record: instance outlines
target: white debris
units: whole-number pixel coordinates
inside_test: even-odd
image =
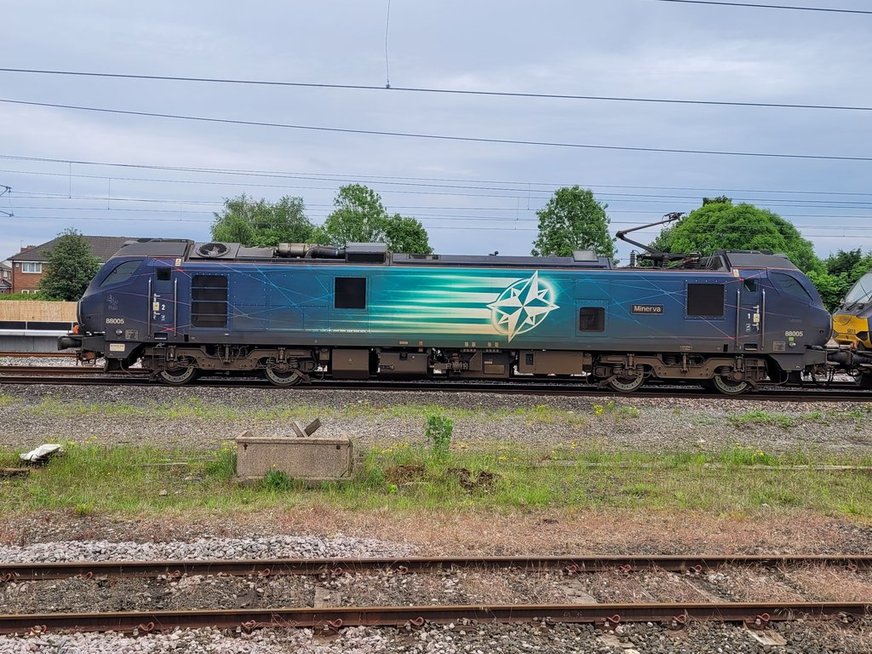
[[[35,464],[42,464],[47,462],[51,457],[62,453],[63,451],[62,446],[58,444],[43,444],[35,449],[20,455],[21,460]]]

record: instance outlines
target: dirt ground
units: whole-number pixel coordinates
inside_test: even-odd
[[[256,535],[294,534],[359,536],[412,545],[419,554],[443,555],[582,554],[746,554],[867,553],[872,551],[872,526],[805,512],[778,513],[772,512],[716,516],[693,512],[660,512],[565,510],[487,512],[483,511],[405,512],[382,510],[349,511],[325,506],[266,511],[240,515],[231,520],[206,513],[167,514],[159,519],[123,519],[94,515],[81,517],[70,514],[41,514],[0,523],[0,542],[22,545],[37,542],[68,540],[154,541],[187,540],[201,536],[236,537]]]

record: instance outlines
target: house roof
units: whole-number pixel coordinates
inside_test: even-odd
[[[106,261],[115,254],[126,241],[136,239],[134,237],[91,236],[84,235],[83,237],[88,243],[92,254],[102,262]],[[61,237],[57,238],[7,258],[11,261],[25,261],[32,262],[49,261],[50,253],[56,243]]]

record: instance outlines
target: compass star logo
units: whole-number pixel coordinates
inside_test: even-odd
[[[497,331],[507,335],[509,343],[516,335],[532,330],[540,324],[551,311],[560,308],[554,303],[555,293],[550,284],[539,279],[538,270],[531,277],[516,281],[504,289],[495,301],[487,305],[492,311],[491,320]]]

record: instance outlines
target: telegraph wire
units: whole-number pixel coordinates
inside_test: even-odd
[[[731,2],[716,0],[654,0],[661,2],[688,4],[709,5],[744,8],[756,8],[818,12],[826,12],[846,14],[872,15],[872,11],[868,10],[859,10],[844,8],[838,8],[816,7],[789,5],[778,5],[757,3],[735,2]]]
[[[551,93],[454,89],[433,87],[391,86],[333,83],[295,82],[283,81],[181,76],[136,74],[2,67],[0,72],[12,73],[140,80],[224,84],[364,91],[383,91],[387,90],[408,93],[419,93],[495,97],[642,103],[713,106],[790,109],[853,111],[872,112],[872,106],[739,101],[717,100],[695,100],[691,99]]]
[[[872,162],[872,156],[846,155],[822,155],[787,153],[715,150],[683,148],[667,148],[576,143],[451,135],[319,126],[175,114],[129,110],[7,99],[0,98],[0,103],[123,115],[242,126],[265,127],[318,132],[420,139],[438,141],[516,145],[609,151],[748,157],[799,160],[867,162]]]

